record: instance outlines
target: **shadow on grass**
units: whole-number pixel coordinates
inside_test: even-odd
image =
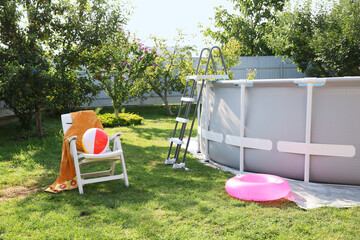
[[[186,166],[190,170],[177,169],[164,165],[164,161],[167,156],[169,146],[164,139],[170,137],[171,129],[164,128],[159,118],[151,118],[149,121],[159,121],[159,128],[151,126],[139,126],[125,128],[133,133],[123,137],[122,141],[130,186],[126,187],[121,180],[85,185],[83,195],[79,194],[77,189],[56,194],[49,194],[41,192],[55,181],[60,167],[62,138],[60,133],[61,125],[60,119],[52,119],[47,123],[51,134],[43,141],[32,139],[21,141],[14,141],[1,135],[0,139],[6,141],[6,144],[1,144],[0,151],[4,151],[1,161],[9,161],[13,167],[24,167],[29,173],[39,166],[43,167],[46,173],[41,175],[37,182],[40,190],[24,199],[15,201],[15,209],[13,213],[19,219],[24,221],[35,212],[42,216],[50,218],[61,215],[70,215],[63,218],[76,218],[84,220],[89,219],[90,226],[98,226],[97,221],[101,223],[109,221],[125,221],[121,224],[124,228],[139,225],[139,219],[157,224],[156,214],[163,214],[168,217],[176,216],[179,221],[185,217],[189,217],[196,212],[197,218],[206,217],[210,214],[220,214],[219,209],[225,207],[239,211],[245,207],[254,204],[231,198],[224,189],[225,181],[233,175],[205,166],[189,154],[186,160]],[[294,205],[284,203],[277,206],[264,206],[284,209]],[[0,130],[7,134],[17,130],[13,127]],[[117,175],[121,172],[121,165],[118,163],[116,170]],[[141,144],[142,139],[151,140],[144,142],[145,146]],[[97,164],[90,169],[98,169]]]
[[[61,122],[60,118],[46,118],[44,122],[44,131],[47,137],[41,140],[30,136],[26,136],[27,132],[20,129],[19,123],[10,123],[4,126],[0,126],[1,135],[0,136],[0,162],[6,163],[4,165],[0,165],[0,169],[3,167],[8,172],[14,172],[20,168],[26,172],[33,172],[41,168],[45,170],[46,174],[44,174],[37,179],[39,186],[51,184],[56,178],[60,168],[62,149],[62,137]],[[169,135],[167,130],[158,129],[158,128],[138,126],[132,126],[127,128],[136,133],[135,137],[137,138],[150,140],[159,139],[164,139]],[[125,154],[134,152],[145,155],[151,155],[151,151],[134,146],[129,149],[124,149]],[[29,176],[23,175],[23,179],[31,177]],[[0,185],[9,185],[9,183],[0,183]],[[19,183],[10,183],[10,185],[19,184]],[[158,125],[161,126],[161,120]],[[3,170],[3,175],[6,173]]]
[[[175,117],[174,119],[166,120],[160,120],[156,121],[152,120],[150,124],[145,123],[145,124],[139,127],[137,126],[130,126],[129,129],[131,129],[140,138],[148,140],[157,140],[161,139],[162,140],[171,138],[174,132],[175,122]],[[190,128],[189,123],[185,130],[184,137],[184,139],[188,137],[189,135]],[[181,129],[181,124],[178,124],[177,129],[175,136],[175,137],[179,137]],[[193,136],[197,135],[196,134],[196,129],[194,129],[192,133]],[[164,126],[166,124],[169,126]]]
[[[149,191],[149,189],[165,196],[172,195],[176,196],[177,192],[181,191],[186,194],[191,194],[195,192],[202,194],[207,192],[209,188],[217,187],[224,193],[223,186],[230,175],[226,173],[221,173],[211,168],[205,167],[189,154],[187,158],[186,165],[191,171],[186,171],[183,169],[172,169],[172,166],[165,166],[164,163],[168,153],[168,146],[160,146],[152,145],[146,147],[127,143],[126,137],[123,142],[123,146],[131,188],[128,189],[123,186],[123,182],[119,181],[86,185],[85,192],[91,192],[91,195],[102,194],[109,198],[117,198],[116,192],[121,191],[130,192],[131,198],[140,199],[145,202],[151,199],[152,195]],[[33,171],[40,163],[48,172],[38,179],[38,184],[41,192],[56,179],[59,170],[61,157],[61,147],[62,143],[61,134],[54,134],[41,141],[36,139],[18,143],[14,141],[16,147],[9,149],[5,155],[10,159],[15,159],[11,162],[13,167],[22,166],[28,171]],[[144,138],[150,140],[159,139],[164,139],[169,136],[167,130],[143,127],[130,127],[140,138]],[[16,159],[16,155],[25,154],[25,159],[28,155],[36,164],[23,164],[26,160]],[[219,175],[224,177],[222,185],[219,185]],[[95,167],[90,167],[91,170],[99,170],[95,164]],[[182,160],[183,148],[179,159]],[[56,121],[52,124],[60,126]],[[65,191],[63,195],[71,194]],[[119,172],[120,164],[117,165]]]
[[[3,173],[14,173],[19,176],[16,172],[19,168],[28,173],[32,173],[41,169],[48,170],[59,169],[61,157],[62,135],[60,119],[47,118],[44,120],[43,129],[46,137],[42,139],[38,139],[32,136],[29,136],[29,133],[21,129],[18,123],[13,123],[0,127],[1,134],[0,135],[0,150],[1,154],[0,159],[1,164],[0,167]],[[30,178],[31,177],[24,174],[23,179]],[[46,173],[43,177],[47,178]],[[11,179],[11,175],[7,177]],[[1,187],[4,183],[0,183]]]
[[[151,126],[147,127],[146,125],[141,127],[132,126],[128,127],[135,133],[136,133],[139,138],[148,140],[161,139],[165,139],[171,137],[172,131],[170,128],[165,129],[161,129],[150,127]],[[160,125],[163,123],[160,121],[157,123]],[[126,138],[126,136],[123,137]]]
[[[130,142],[124,139],[123,146],[130,186],[126,187],[122,180],[84,185],[84,194],[80,195],[76,189],[55,194],[51,194],[40,192],[32,194],[24,199],[15,201],[12,206],[11,218],[24,223],[31,221],[37,222],[43,226],[43,222],[48,222],[49,227],[58,226],[65,226],[64,221],[74,225],[78,229],[85,224],[87,228],[99,229],[114,225],[123,230],[128,229],[135,231],[143,237],[157,238],[166,233],[169,225],[174,224],[180,227],[202,229],[204,224],[209,227],[216,229],[221,228],[231,220],[237,219],[233,212],[241,213],[247,208],[255,208],[258,204],[234,199],[227,194],[224,187],[226,181],[232,175],[210,167],[206,167],[195,158],[189,155],[185,161],[189,171],[182,169],[174,169],[170,166],[164,165],[164,160],[167,156],[168,146],[157,145],[143,146]],[[293,208],[291,204],[283,204],[279,206],[264,206],[268,209],[275,208],[284,211],[288,208]],[[121,165],[117,164],[116,174],[121,173]],[[42,182],[46,182],[43,178]]]
[[[94,214],[92,208],[97,208],[101,207],[109,210],[118,208],[123,205],[137,207],[145,205],[154,200],[160,204],[162,208],[179,214],[191,207],[198,207],[202,204],[197,199],[206,193],[211,189],[219,187],[219,182],[215,181],[215,177],[211,177],[216,170],[209,168],[203,167],[192,159],[189,164],[190,172],[183,169],[174,169],[170,166],[164,166],[163,161],[167,148],[165,147],[157,147],[154,152],[154,147],[142,147],[134,145],[123,144],[124,149],[134,148],[136,154],[126,156],[126,162],[130,185],[129,188],[125,186],[123,181],[114,181],[85,185],[84,188],[84,194],[80,195],[77,190],[66,191],[56,194],[39,193],[31,196],[24,200],[18,202],[17,207],[22,208],[28,211],[26,206],[31,202],[37,201],[37,210],[45,214],[56,211],[61,211],[64,205],[69,205],[79,213],[79,217],[83,217]],[[120,174],[121,168],[119,163],[115,172]],[[151,158],[147,158],[148,152],[152,152]],[[38,201],[38,197],[45,201]]]

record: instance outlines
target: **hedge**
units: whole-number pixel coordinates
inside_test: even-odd
[[[108,113],[99,115],[97,115],[104,127],[126,126],[135,125],[139,125],[143,122],[142,121],[144,118],[136,114],[132,113],[119,113],[119,114],[118,118],[116,118],[114,113]]]

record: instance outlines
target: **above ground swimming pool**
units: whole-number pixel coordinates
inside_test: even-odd
[[[360,77],[340,77],[338,78],[307,78],[285,79],[208,81],[203,91],[199,113],[198,129],[199,149],[209,159],[220,164],[246,172],[250,172],[272,174],[287,178],[302,180],[306,182],[313,182],[360,185]]]

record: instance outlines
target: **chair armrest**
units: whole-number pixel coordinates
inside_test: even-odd
[[[121,132],[120,132],[113,134],[109,139],[109,140],[113,140],[117,137],[120,137],[121,136]]]
[[[69,138],[68,139],[69,143],[70,142],[77,139],[77,136],[75,135],[73,136],[72,136]]]
[[[120,138],[121,132],[118,132],[111,136],[109,140],[114,140],[113,145],[113,151],[122,150],[122,148]]]
[[[112,151],[99,154],[91,154],[83,153],[79,154],[79,158],[94,159],[118,159],[120,155],[122,152],[122,150],[115,150],[117,151]]]
[[[70,147],[70,153],[74,161],[77,161],[78,160],[77,155],[76,142],[77,136],[75,135],[73,136],[72,136],[67,139],[69,143]]]

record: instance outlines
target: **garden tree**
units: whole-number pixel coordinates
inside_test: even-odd
[[[155,44],[154,48],[158,54],[155,60],[155,64],[147,69],[145,77],[143,78],[143,82],[147,84],[148,88],[160,97],[164,103],[170,116],[174,115],[168,101],[168,96],[172,93],[177,91],[182,93],[184,90],[186,78],[189,75],[194,75],[195,71],[192,53],[194,50],[194,46],[182,46],[180,45],[183,41],[185,35],[180,31],[176,40],[175,38],[175,46],[171,47],[167,46],[165,39],[160,39],[154,36],[151,37]],[[234,41],[230,41],[221,48],[226,66],[229,75],[231,79],[233,76],[230,70],[235,65],[239,64],[239,51],[240,47],[238,42]],[[218,51],[213,51],[213,58],[219,75],[224,74],[224,73]],[[201,60],[200,67],[197,74],[200,75],[205,74],[205,68],[208,55],[204,55]],[[207,74],[214,74],[214,70],[212,67],[212,63],[210,63]],[[193,84],[190,80],[190,86]],[[207,50],[204,54],[208,54]]]
[[[157,53],[154,64],[147,69],[146,75],[143,79],[151,90],[157,94],[163,101],[170,116],[174,116],[168,101],[169,94],[176,91],[183,91],[185,81],[187,75],[192,75],[194,72],[192,53],[193,47],[189,46],[180,46],[184,36],[180,31],[179,36],[175,41],[175,46],[171,47],[168,47],[165,39],[161,39],[154,36],[151,37],[155,44],[154,49]]]
[[[60,0],[55,2],[47,0],[21,0],[13,1],[7,0],[0,3],[0,41],[1,67],[0,82],[1,100],[17,115],[23,128],[30,129],[32,116],[36,115],[37,131],[38,138],[42,136],[41,117],[41,110],[45,107],[54,106],[62,111],[70,110],[88,100],[99,90],[89,79],[78,77],[78,69],[87,61],[86,56],[83,52],[94,47],[98,47],[100,42],[115,31],[126,22],[122,9],[122,5],[110,5],[104,0]]]
[[[322,8],[316,12],[311,7],[311,2],[307,2],[304,6],[298,6],[293,9],[288,8],[283,12],[278,14],[278,23],[273,26],[273,32],[268,35],[269,44],[274,50],[277,55],[281,55],[294,60],[301,72],[306,72],[312,76],[333,76],[360,75],[360,16],[360,1],[342,0],[335,1],[331,10],[327,11]]]
[[[68,65],[69,62],[62,61],[55,65],[54,78],[53,76],[55,86],[52,95],[50,103],[51,105],[49,106],[51,110],[56,112],[63,113],[73,112],[84,103],[89,103],[94,100],[101,89],[99,85],[95,82],[90,80],[85,71],[78,65]],[[56,60],[56,62],[62,60],[62,57],[66,58],[67,53],[63,52],[61,58]]]
[[[50,71],[50,64],[48,57],[50,49],[46,48],[46,43],[49,42],[53,33],[52,25],[58,21],[59,12],[61,9],[50,1],[20,0],[17,1],[5,0],[0,2],[0,35],[1,71],[1,98],[5,103],[15,114],[19,119],[21,126],[27,129],[31,129],[31,119],[35,114],[36,120],[36,131],[39,138],[43,136],[41,117],[41,109],[48,102],[49,98],[48,92],[53,88],[52,75]]]
[[[56,39],[57,47],[58,48],[53,57],[55,66],[54,77],[56,80],[56,89],[53,93],[52,103],[54,108],[63,112],[68,112],[73,111],[76,107],[94,99],[96,94],[100,91],[100,87],[93,81],[90,80],[85,74],[81,74],[83,67],[88,60],[83,52],[96,47],[101,44],[101,40],[107,38],[108,34],[114,34],[120,26],[126,23],[126,18],[123,17],[126,13],[124,6],[119,2],[111,4],[103,0],[78,0],[66,2],[63,13],[63,21],[58,26],[54,26],[58,31],[58,35]]]
[[[118,115],[123,103],[133,98],[141,96],[145,89],[140,80],[147,68],[155,66],[154,61],[156,53],[142,44],[137,38],[121,28],[119,28],[116,34],[110,35],[105,39],[102,39],[98,46],[91,49],[88,53],[88,72],[92,77],[92,79],[96,79],[112,100],[116,118]]]
[[[223,44],[225,44],[233,39],[241,44],[241,55],[246,56],[250,56],[273,55],[272,51],[267,45],[266,39],[264,37],[271,29],[268,28],[268,22],[275,22],[275,12],[282,10],[286,1],[287,0],[229,0],[234,3],[234,9],[237,13],[231,13],[227,10],[221,7],[217,7],[214,19],[216,29],[206,28],[203,32],[204,36],[209,37]]]

